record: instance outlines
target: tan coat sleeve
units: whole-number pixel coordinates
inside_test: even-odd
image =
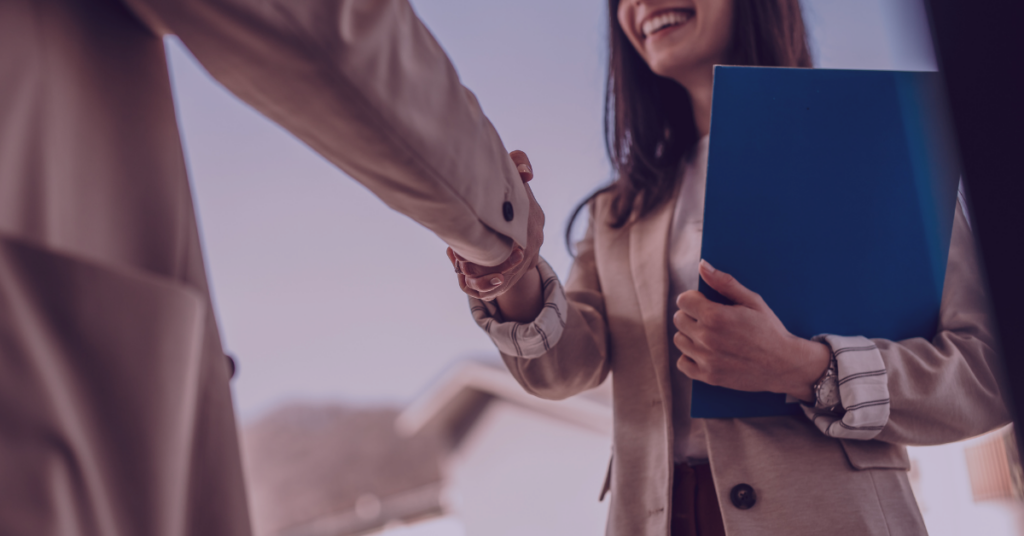
[[[462,86],[451,62],[405,0],[124,0],[155,32],[176,34],[215,79],[251,106],[281,125],[380,197],[386,204],[429,228],[467,259],[485,265],[497,265],[508,256],[512,242],[525,245],[528,202],[521,180],[499,137],[471,93]]]
[[[594,222],[592,217],[586,236],[577,246],[577,256],[565,288],[568,304],[565,316],[565,326],[559,340],[549,351],[538,357],[522,358],[502,353],[502,357],[513,375],[527,392],[542,398],[556,400],[564,399],[597,386],[607,377],[610,367],[608,356],[607,328],[603,298],[597,274],[594,247]]]
[[[1002,366],[997,344],[994,320],[990,311],[986,287],[974,239],[966,219],[958,205],[955,219],[937,334],[931,341],[919,338],[896,342],[875,338],[887,371],[890,402],[889,420],[875,439],[888,442],[915,445],[939,444],[960,440],[986,432],[1010,421],[1010,416],[1004,402],[1000,377]]]

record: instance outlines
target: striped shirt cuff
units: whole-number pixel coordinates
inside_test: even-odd
[[[534,358],[542,356],[558,342],[564,330],[567,302],[563,288],[552,268],[541,258],[537,268],[541,276],[544,305],[536,319],[530,323],[504,322],[495,302],[470,298],[470,307],[477,324],[486,331],[500,352],[504,354],[525,358]]]
[[[841,405],[844,412],[837,413],[818,410],[813,407],[803,406],[805,413],[823,433],[831,437],[847,439],[870,440],[877,436],[888,422],[890,407],[887,372],[879,350],[872,341],[864,337],[846,337],[831,335],[818,335],[813,340],[828,343],[836,359],[838,368],[838,383]]]

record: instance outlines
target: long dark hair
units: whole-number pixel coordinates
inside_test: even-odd
[[[617,14],[620,0],[608,0],[609,64],[605,95],[604,125],[606,149],[616,177],[612,183],[589,196],[576,207],[569,220],[565,235],[567,247],[570,246],[572,226],[580,211],[597,196],[607,192],[612,194],[610,217],[606,223],[615,229],[624,226],[635,213],[641,218],[669,198],[675,186],[680,161],[699,139],[687,90],[675,81],[655,74],[635,49],[619,25]],[[733,40],[729,63],[733,65],[811,67],[812,62],[799,0],[734,0]]]

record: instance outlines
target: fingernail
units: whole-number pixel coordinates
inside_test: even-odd
[[[703,259],[702,258],[700,262],[707,272],[712,274],[716,272],[717,271],[710,263]]]
[[[502,280],[498,277],[493,277],[490,281],[491,286],[498,286],[502,284]]]
[[[522,261],[524,257],[523,251],[519,249],[515,249],[510,256],[512,261],[512,265],[516,265]]]
[[[531,174],[532,176],[532,170],[529,165],[525,164],[519,164],[517,167],[518,172],[521,173]]]

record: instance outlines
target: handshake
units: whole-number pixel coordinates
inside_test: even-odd
[[[532,167],[526,154],[521,151],[512,151],[510,155],[521,177],[529,199],[529,213],[527,227],[527,244],[523,247],[516,244],[508,258],[498,266],[483,266],[467,261],[449,247],[447,254],[457,274],[460,287],[468,296],[489,301],[504,294],[518,283],[524,276],[534,272],[539,260],[539,251],[543,241],[544,214],[527,183],[533,178]]]

